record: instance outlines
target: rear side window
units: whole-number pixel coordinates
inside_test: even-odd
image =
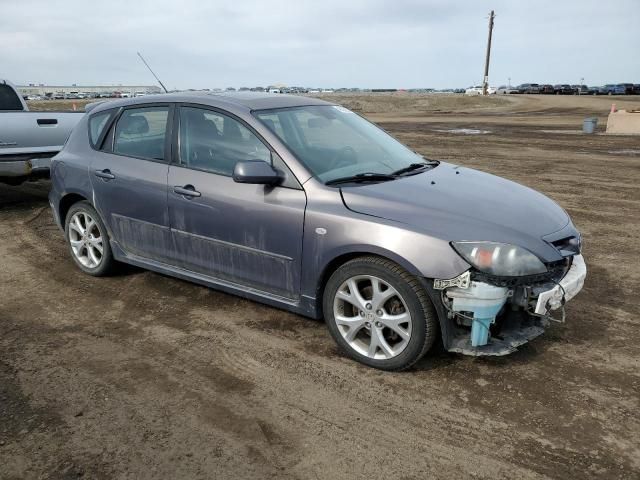
[[[115,154],[153,160],[165,161],[165,141],[169,111],[169,106],[133,108],[124,111],[117,122],[113,150]]]
[[[92,147],[96,148],[100,147],[97,144],[113,112],[114,111],[106,111],[93,115],[89,120],[89,134],[90,140]]]
[[[0,84],[0,110],[17,111],[23,111],[23,106],[20,99],[16,93],[13,88],[8,85],[4,84]]]

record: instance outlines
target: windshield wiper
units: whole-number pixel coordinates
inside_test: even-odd
[[[437,161],[428,161],[430,162],[412,163],[406,167],[400,169],[393,172],[392,175],[396,176],[406,174],[412,172],[418,173],[417,170],[422,170],[428,167],[433,167],[438,165],[440,163]]]
[[[326,185],[333,185],[345,183],[360,183],[372,181],[374,182],[379,181],[388,181],[393,180],[397,177],[392,174],[388,174],[371,172],[367,172],[349,176],[347,176],[334,179],[325,182]]]

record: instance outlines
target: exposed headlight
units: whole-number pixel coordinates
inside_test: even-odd
[[[521,276],[532,275],[546,272],[547,269],[540,259],[526,249],[514,245],[494,242],[452,242],[453,248],[466,260],[477,269],[485,273],[497,276]]]

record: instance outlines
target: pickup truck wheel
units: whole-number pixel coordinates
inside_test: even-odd
[[[71,255],[77,266],[84,272],[94,276],[104,276],[112,270],[114,262],[106,228],[99,215],[93,207],[86,201],[81,201],[73,205],[67,213],[65,225],[65,234]]]
[[[438,329],[436,313],[424,289],[417,278],[393,262],[382,258],[370,256],[357,258],[346,263],[336,270],[327,283],[323,300],[324,314],[330,333],[341,349],[350,357],[366,365],[383,370],[396,371],[411,368],[433,345]]]

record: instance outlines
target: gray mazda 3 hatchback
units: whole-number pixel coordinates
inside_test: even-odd
[[[62,152],[52,160],[50,202],[57,224],[63,229],[72,259],[82,271],[95,276],[106,275],[121,261],[219,289],[325,321],[333,338],[347,355],[367,365],[388,371],[409,368],[440,338],[446,350],[472,355],[505,355],[540,334],[553,320],[564,321],[564,304],[581,290],[587,270],[581,254],[581,237],[564,210],[548,198],[528,188],[489,174],[419,156],[365,119],[343,107],[312,98],[273,94],[214,94],[198,92],[152,96],[93,104],[74,130]]]

